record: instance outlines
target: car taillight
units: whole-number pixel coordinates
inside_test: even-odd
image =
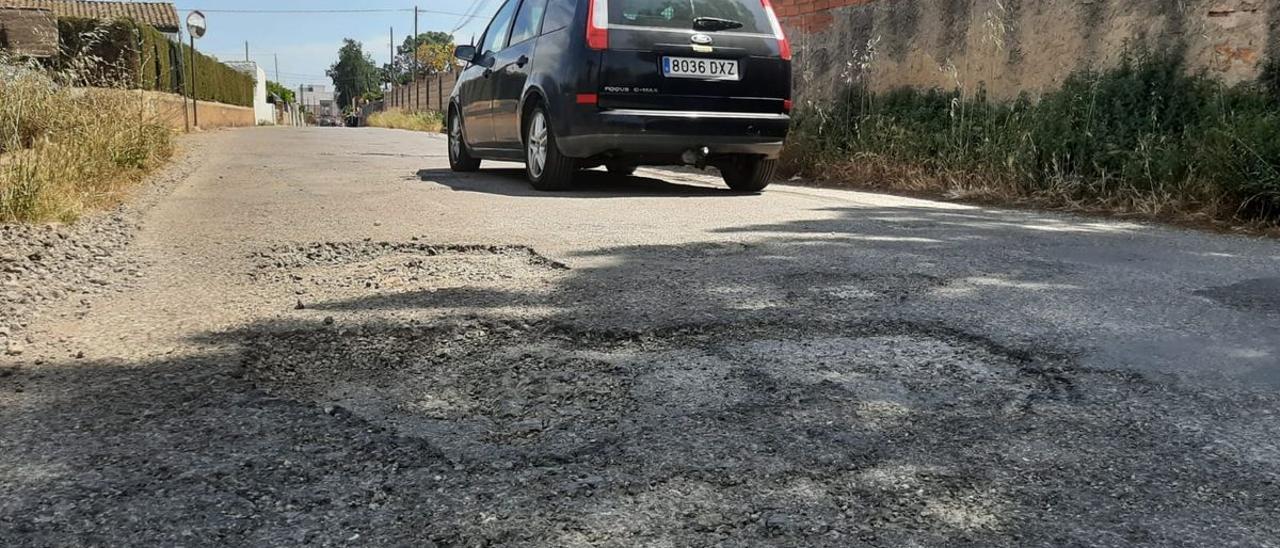
[[[769,0],[761,0],[764,9],[767,15],[774,34],[778,41],[779,49],[781,58],[788,61],[792,59],[791,47],[778,18]],[[595,0],[599,2],[604,0]]]
[[[793,108],[793,101],[790,99],[785,99],[783,103],[783,107],[784,113],[790,113]]]
[[[587,44],[590,49],[597,50],[603,50],[608,49],[608,22],[609,18],[607,0],[589,0],[586,33]]]

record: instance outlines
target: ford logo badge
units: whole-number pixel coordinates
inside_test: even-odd
[[[693,34],[690,38],[692,43],[700,45],[708,45],[712,44],[712,38],[705,34]]]

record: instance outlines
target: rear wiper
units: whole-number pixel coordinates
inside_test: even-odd
[[[714,31],[738,29],[744,26],[742,22],[726,19],[710,17],[697,17],[693,19],[693,29],[700,31]]]

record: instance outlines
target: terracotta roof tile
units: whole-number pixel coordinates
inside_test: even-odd
[[[58,17],[72,17],[96,19],[110,19],[122,17],[128,17],[152,26],[163,32],[178,32],[180,25],[177,10],[171,2],[119,2],[76,0],[0,0],[0,8],[35,8],[48,10]]]

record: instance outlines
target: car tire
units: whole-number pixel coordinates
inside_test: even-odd
[[[451,170],[455,172],[473,172],[479,169],[482,160],[472,157],[463,136],[463,128],[460,117],[455,109],[450,109],[448,119],[448,151]]]
[[[530,112],[524,130],[525,138],[526,174],[534,189],[545,191],[566,190],[572,188],[574,175],[577,168],[577,160],[564,156],[559,149],[545,107],[537,104]]]
[[[637,166],[632,164],[618,163],[607,163],[606,168],[609,173],[620,176],[630,176],[636,171]]]
[[[747,156],[738,158],[731,162],[719,167],[723,178],[728,186],[734,191],[755,193],[764,190],[772,181],[778,160]]]

